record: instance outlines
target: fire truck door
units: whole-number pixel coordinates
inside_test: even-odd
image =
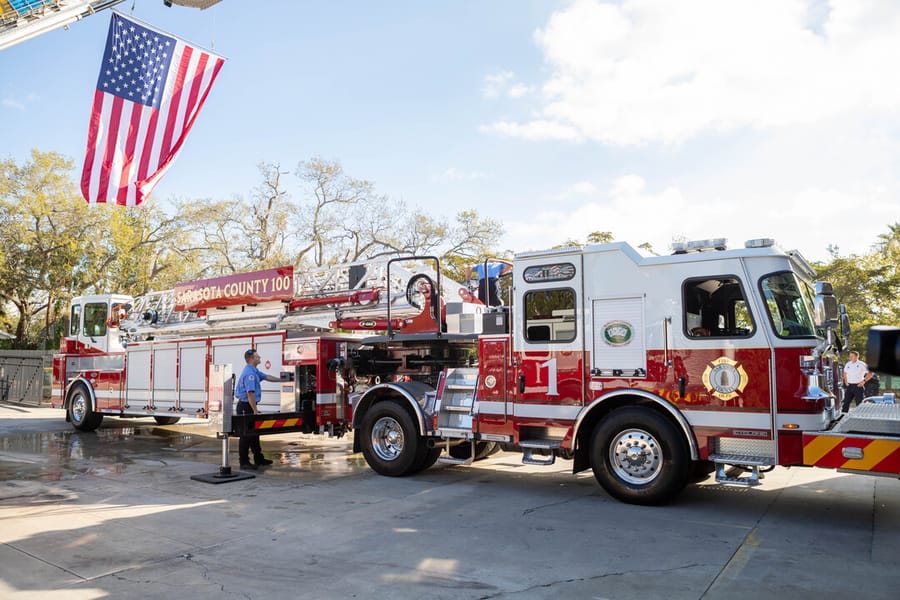
[[[518,367],[515,387],[517,394],[513,409],[515,418],[560,419],[574,418],[583,403],[584,389],[584,317],[580,308],[582,299],[582,257],[580,253],[564,252],[537,255],[517,261],[515,267],[515,304],[517,308],[517,321],[514,325],[514,353]]]
[[[109,300],[105,297],[99,297],[95,300],[91,299],[84,302],[81,312],[81,325],[78,329],[78,338],[79,342],[100,352],[106,352],[110,350],[108,340],[109,328],[107,322],[109,318]]]
[[[495,421],[499,423],[505,423],[508,417],[512,412],[512,399],[516,396],[515,373],[511,366],[509,354],[509,339],[481,339],[480,344],[481,370],[480,374],[479,409],[478,413],[483,421]]]

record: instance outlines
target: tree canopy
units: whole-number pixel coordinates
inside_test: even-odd
[[[277,163],[260,163],[260,183],[245,197],[173,200],[166,209],[152,197],[137,208],[103,205],[89,206],[83,201],[71,176],[73,162],[57,153],[33,151],[30,160],[20,165],[9,159],[0,162],[0,328],[15,333],[15,347],[53,347],[57,322],[64,316],[70,299],[78,295],[113,292],[135,295],[171,288],[179,282],[286,265],[303,268],[357,261],[392,254],[434,254],[450,267],[451,278],[462,273],[465,265],[492,254],[504,231],[498,222],[481,217],[475,210],[460,211],[452,221],[432,216],[377,192],[374,183],[349,176],[339,162],[316,158],[301,162],[290,172]],[[292,194],[289,182],[300,190]]]

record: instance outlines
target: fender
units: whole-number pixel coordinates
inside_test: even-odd
[[[65,390],[63,407],[66,411],[66,420],[69,421],[69,415],[68,410],[70,407],[70,393],[73,386],[80,383],[84,385],[88,392],[91,402],[92,407],[97,411],[97,402],[94,388],[90,381],[83,376],[79,375],[70,381],[67,385]]]
[[[669,402],[654,394],[645,391],[632,389],[616,390],[600,396],[580,411],[573,428],[573,440],[577,440],[581,426],[585,418],[597,408],[609,401],[626,397],[638,397],[664,409],[678,424],[688,442],[692,461],[699,460],[699,454],[698,445],[690,425],[680,410]]]
[[[376,402],[392,399],[400,399],[404,405],[408,406],[417,424],[419,434],[424,436],[426,432],[425,415],[422,406],[426,392],[433,392],[434,388],[422,382],[416,381],[392,382],[378,384],[370,388],[361,396],[354,409],[352,428],[356,430],[360,429],[368,411]],[[354,435],[354,452],[361,451],[358,447],[360,436]]]

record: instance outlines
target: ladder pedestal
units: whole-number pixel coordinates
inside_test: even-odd
[[[229,436],[225,433],[222,437],[222,464],[217,472],[213,473],[191,476],[190,479],[206,483],[217,484],[255,478],[254,474],[238,471],[232,471],[229,461]]]

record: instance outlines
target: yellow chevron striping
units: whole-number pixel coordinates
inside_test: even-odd
[[[258,421],[256,424],[256,429],[270,429],[275,427],[281,420],[274,420]],[[300,422],[300,418],[293,418],[284,420],[280,427],[289,427],[296,426]]]
[[[807,465],[815,465],[829,452],[841,443],[846,438],[840,437],[818,436],[803,447],[803,462]]]
[[[842,468],[868,471],[873,469],[875,466],[894,452],[900,450],[900,442],[885,440],[876,440],[871,442],[863,448],[863,459],[851,459],[844,463]]]

